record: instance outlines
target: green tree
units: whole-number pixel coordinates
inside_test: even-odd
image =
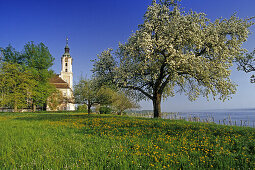
[[[17,112],[19,108],[23,108],[28,106],[29,105],[29,101],[31,101],[31,95],[34,87],[37,83],[36,82],[32,77],[31,70],[24,70],[20,65],[16,63],[11,63],[3,62],[1,63],[0,72],[0,87],[1,91],[0,104],[3,108],[4,106],[14,108],[14,111]]]
[[[39,106],[45,106],[47,102],[48,97],[55,91],[55,89],[51,84],[50,86],[49,80],[53,75],[53,71],[49,70],[49,69],[53,64],[54,58],[50,53],[48,49],[43,43],[39,43],[38,45],[34,44],[34,42],[30,42],[26,44],[25,44],[23,53],[22,54],[22,59],[25,66],[32,69],[33,71],[33,78],[39,83],[34,87],[32,95],[33,105],[33,111],[36,111],[36,107]]]
[[[208,19],[204,13],[188,12],[183,11],[175,1],[162,0],[160,3],[153,2],[148,8],[144,16],[144,23],[140,25],[138,30],[129,38],[127,43],[119,45],[118,50],[114,53],[110,50],[102,52],[94,62],[93,73],[102,82],[109,82],[115,84],[119,87],[131,90],[138,100],[148,99],[153,101],[154,117],[161,117],[161,101],[169,96],[174,96],[176,92],[184,93],[191,100],[195,100],[201,95],[208,98],[211,96],[224,100],[230,97],[236,90],[236,85],[232,83],[229,77],[231,72],[230,68],[235,58],[240,57],[245,50],[241,47],[242,43],[246,41],[249,33],[249,28],[254,23],[246,19],[241,19],[234,15],[228,19],[216,19],[213,23]]]

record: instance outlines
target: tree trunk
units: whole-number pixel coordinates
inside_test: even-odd
[[[92,105],[88,104],[88,114],[92,113],[91,112],[91,106]]]
[[[33,104],[33,112],[36,112],[36,106],[37,105]]]
[[[18,112],[17,102],[16,97],[15,95],[14,104],[14,112]]]
[[[17,106],[15,102],[14,108],[14,112],[18,112]]]
[[[46,111],[47,109],[47,103],[44,103],[43,106],[43,111]]]
[[[162,114],[161,116],[161,96],[163,95],[159,94],[155,94],[153,97],[153,104],[154,118],[161,118]]]

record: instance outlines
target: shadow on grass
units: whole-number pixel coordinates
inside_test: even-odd
[[[131,121],[127,123],[129,124],[128,126],[139,125],[140,127],[155,128],[172,129],[170,130],[184,131],[188,128],[192,128],[193,130],[201,128],[200,125],[203,123],[199,123],[197,124],[193,123],[193,126],[189,127],[185,126],[189,122],[186,122],[182,120],[176,120],[156,119],[137,117],[135,117],[123,116],[107,114],[108,115],[100,114],[83,114],[57,113],[30,113],[32,114],[27,114],[24,116],[15,118],[16,120],[35,121],[61,121],[69,119],[73,120],[77,120],[81,119],[85,120],[98,118],[107,120],[108,119],[115,119],[120,121],[125,120],[129,120]],[[169,122],[173,122],[164,127],[161,123],[165,121]],[[139,120],[143,121],[144,120],[149,122],[148,124],[144,124],[139,121]],[[103,121],[105,122],[100,122],[105,124],[111,122]],[[117,125],[119,126],[117,127],[121,127],[121,123]],[[122,125],[127,126],[126,124]]]
[[[60,114],[56,113],[39,113],[34,114],[30,114],[22,117],[17,117],[13,119],[17,120],[33,122],[31,121],[47,121],[51,122],[58,121],[65,121],[65,120],[69,121],[74,122],[77,120],[81,119],[84,121],[80,122],[86,126],[85,128],[77,129],[75,131],[76,133],[89,134],[102,137],[101,131],[106,133],[103,133],[112,136],[122,136],[126,134],[130,134],[130,130],[132,135],[136,128],[137,129],[143,130],[146,132],[143,137],[150,137],[152,136],[152,132],[147,133],[146,130],[148,128],[158,128],[159,130],[157,123],[152,123],[155,122],[151,119],[145,118],[140,118],[124,116],[115,115],[93,114],[72,114],[64,113]],[[93,119],[97,119],[98,118],[102,121],[96,126],[93,125]],[[148,124],[140,124],[139,120],[142,120],[140,119],[144,119],[152,122]],[[113,123],[110,119],[114,119],[118,122]],[[106,128],[109,126],[103,126],[107,124],[113,128]],[[129,120],[125,123],[123,123],[124,120]],[[118,128],[118,131],[116,131],[116,128]]]
[[[142,118],[123,116],[113,115],[91,114],[87,114],[53,113],[30,113],[32,114],[27,114],[21,117],[19,116],[13,119],[19,120],[30,121],[49,121],[51,122],[56,121],[60,121],[71,120],[75,121],[80,119],[84,119],[84,124],[87,124],[87,128],[83,129],[78,132],[89,134],[95,134],[98,128],[108,133],[113,131],[112,135],[117,135],[117,136],[125,134],[129,131],[139,130],[143,131],[146,137],[152,137],[153,133],[162,134],[173,136],[179,135],[188,131],[192,132],[192,136],[191,134],[190,137],[196,137],[200,136],[199,130],[203,128],[203,133],[211,133],[217,136],[223,136],[227,134],[237,133],[241,134],[243,130],[239,131],[239,128],[234,128],[235,130],[229,132],[230,127],[212,124],[186,122],[181,120],[170,120],[158,119]],[[90,126],[92,120],[97,118],[101,119],[100,124],[96,127]],[[107,119],[114,119],[118,122],[113,123]],[[104,125],[106,124],[113,128],[105,128]],[[120,131],[115,132],[116,127]],[[125,124],[124,120],[128,120]]]

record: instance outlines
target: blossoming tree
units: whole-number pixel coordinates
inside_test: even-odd
[[[154,0],[147,10],[144,16],[144,23],[140,25],[138,30],[131,36],[125,44],[120,44],[118,49],[115,53],[110,49],[102,52],[94,62],[94,66],[93,71],[95,76],[103,82],[111,82],[119,87],[127,89],[140,100],[145,99],[149,99],[153,101],[154,117],[161,117],[161,103],[162,99],[172,96],[177,92],[181,92],[187,95],[190,100],[195,100],[201,95],[208,98],[212,96],[221,100],[225,100],[235,93],[236,85],[232,83],[229,77],[231,72],[230,68],[236,56],[240,58],[245,50],[241,47],[242,43],[246,41],[249,33],[249,28],[254,23],[248,19],[241,19],[234,15],[228,19],[217,19],[213,22],[208,19],[204,13],[190,12],[183,11],[177,3],[172,1],[162,0],[158,3]]]

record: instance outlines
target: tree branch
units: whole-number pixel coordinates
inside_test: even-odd
[[[145,92],[142,88],[133,86],[121,86],[122,88],[126,88],[134,90],[137,90],[144,94],[144,95],[152,100],[153,98],[149,93]]]
[[[169,83],[171,79],[171,75],[168,75],[168,77],[166,79],[162,84],[159,90],[159,94],[160,92],[162,94],[164,89],[168,83]]]
[[[166,75],[165,76],[164,71],[166,64],[166,56],[162,53],[160,53],[164,56],[164,60],[160,68],[160,70],[158,78],[155,83],[154,89],[155,87],[154,91],[156,92],[159,88],[160,90],[160,85],[165,77]]]

